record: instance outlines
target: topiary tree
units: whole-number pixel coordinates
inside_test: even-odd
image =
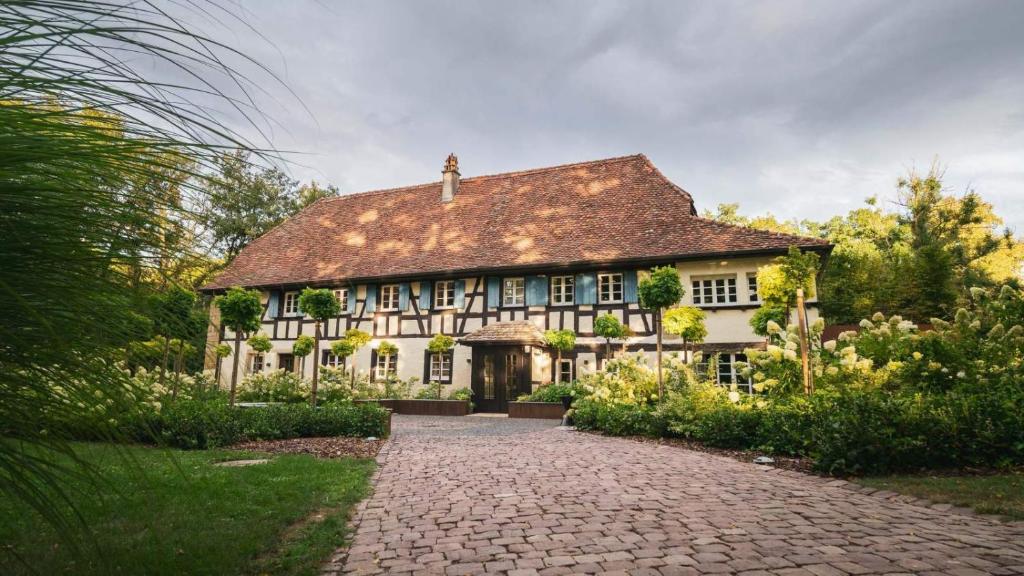
[[[353,355],[355,350],[353,343],[346,339],[339,340],[332,343],[330,348],[333,355],[343,359]],[[354,381],[350,385],[351,389],[355,390]]]
[[[663,329],[662,315],[664,309],[676,305],[682,298],[685,293],[681,283],[677,269],[673,266],[654,267],[650,275],[639,282],[638,289],[640,303],[642,307],[655,312],[657,339],[656,349],[657,367],[657,375],[660,403],[664,397],[664,387],[662,369],[662,347]]]
[[[345,331],[345,341],[349,342],[352,347],[351,357],[353,358],[352,363],[352,386],[354,389],[357,376],[356,362],[357,362],[356,354],[358,350],[368,344],[372,338],[370,334],[364,331],[354,328]]]
[[[234,406],[237,381],[239,354],[240,344],[243,332],[251,332],[259,329],[262,310],[259,291],[249,290],[238,287],[232,287],[224,294],[216,298],[214,303],[219,309],[223,325],[233,331],[235,335],[235,340],[232,376],[229,395],[229,405]]]
[[[450,351],[455,345],[455,341],[453,337],[442,334],[437,334],[428,342],[427,349],[433,353],[445,353]]]
[[[396,355],[398,351],[398,347],[394,344],[387,341],[381,341],[377,348],[378,357],[383,356],[389,356]]]
[[[679,336],[683,339],[684,351],[688,362],[692,362],[693,354],[688,345],[702,343],[707,336],[706,319],[706,313],[702,309],[691,306],[682,306],[667,310],[664,314],[664,328],[666,332]]]
[[[606,313],[595,319],[593,328],[595,335],[606,339],[606,357],[610,359],[612,355],[611,350],[611,340],[623,337],[625,333],[624,326],[617,317],[610,313]]]
[[[259,353],[266,354],[272,349],[272,344],[270,339],[266,334],[258,333],[250,337],[247,342],[250,348]]]
[[[814,297],[815,281],[819,260],[818,255],[812,252],[802,253],[797,247],[790,247],[787,255],[776,258],[773,264],[761,267],[757,272],[758,295],[766,307],[782,308],[785,313],[785,321],[779,323],[784,326],[788,323],[791,309],[795,306],[797,289],[803,288],[806,298]]]
[[[569,352],[575,349],[576,335],[572,330],[549,330],[545,332],[544,337],[545,344],[550,347],[555,349],[557,354],[555,374],[555,384],[560,383],[560,366],[563,352]]]
[[[331,318],[337,316],[340,312],[340,303],[331,290],[325,289],[319,289],[305,288],[300,295],[298,303],[301,312],[313,318],[315,322],[314,333],[314,349],[319,350],[319,344],[321,336],[320,332],[321,324]],[[318,381],[318,363],[314,361],[310,399],[310,404],[315,407],[316,405]]]
[[[218,390],[220,386],[220,378],[222,370],[221,365],[223,359],[231,355],[232,350],[230,346],[226,344],[219,344],[214,349],[214,354],[217,360],[215,368],[215,380]]]
[[[300,371],[304,376],[304,370],[305,358],[313,351],[316,346],[315,339],[307,335],[300,335],[293,344],[293,354],[301,359]]]
[[[772,321],[781,326],[786,325],[787,313],[785,307],[765,304],[756,310],[748,322],[755,334],[767,339],[769,336],[768,323]]]

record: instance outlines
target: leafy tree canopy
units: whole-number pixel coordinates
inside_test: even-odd
[[[354,349],[357,350],[370,342],[372,337],[369,333],[355,328],[353,328],[346,331],[345,334],[344,339],[352,344]]]
[[[340,312],[340,303],[331,290],[323,288],[319,289],[306,288],[300,293],[298,304],[300,311],[319,321],[324,321],[332,317],[337,316]]]
[[[688,342],[695,343],[703,342],[707,335],[707,330],[705,322],[706,314],[704,310],[691,306],[683,306],[667,310],[663,317],[664,331],[679,336]]]
[[[614,314],[606,313],[594,319],[594,333],[598,336],[608,340],[620,338],[624,336],[624,326]]]
[[[749,323],[755,334],[764,337],[769,336],[768,325],[770,321],[782,326],[787,325],[787,316],[785,307],[765,305],[756,310],[749,321]]]
[[[394,344],[387,341],[382,341],[378,346],[377,351],[379,355],[390,356],[398,353],[398,347]]]
[[[239,287],[232,287],[224,294],[214,300],[215,305],[219,308],[223,324],[233,331],[238,332],[251,332],[259,329],[262,312],[262,305],[260,301],[260,293],[255,290],[244,289]]]
[[[246,343],[256,352],[264,353],[269,352],[272,348],[272,344],[268,336],[262,333],[257,333],[249,338]]]
[[[308,335],[300,335],[293,344],[293,355],[300,357],[306,357],[314,350],[315,342],[314,338]]]
[[[677,269],[673,266],[654,267],[649,276],[640,280],[638,288],[640,303],[645,309],[654,310],[668,308],[678,303],[685,293],[681,283]]]
[[[444,353],[449,351],[455,346],[455,341],[453,337],[443,334],[436,334],[429,342],[427,348],[431,353]]]
[[[345,339],[336,341],[331,344],[331,350],[332,354],[340,358],[345,358],[350,356],[355,352],[355,348],[350,340]]]
[[[576,341],[576,334],[571,330],[547,330],[544,334],[544,338],[545,344],[554,349],[561,352],[568,352],[574,349]]]

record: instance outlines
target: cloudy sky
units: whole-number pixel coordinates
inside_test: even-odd
[[[746,213],[772,212],[780,217],[821,218],[846,211],[873,194],[891,200],[896,179],[910,168],[927,169],[936,158],[946,168],[946,184],[957,192],[973,186],[1021,233],[1024,225],[1024,1],[838,2],[434,2],[238,1],[246,19],[264,38],[240,30],[224,39],[270,67],[294,93],[267,88],[276,103],[264,109],[276,122],[274,145],[302,152],[291,171],[297,178],[331,182],[347,193],[437,180],[447,152],[458,153],[463,177],[645,152],[667,176],[693,194],[700,209],[737,201]]]

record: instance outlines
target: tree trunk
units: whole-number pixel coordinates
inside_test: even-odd
[[[803,289],[797,289],[797,307],[798,327],[800,338],[800,345],[802,372],[805,394],[810,396],[813,391],[813,383],[809,363],[809,352],[808,333],[806,321],[806,315],[804,307]]]
[[[184,343],[179,340],[179,345],[175,360],[174,371],[174,384],[172,388],[172,400],[176,400],[180,385],[180,376],[182,369],[184,349]]]
[[[351,385],[351,389],[354,393],[355,390],[357,373],[356,360],[356,355],[357,351],[353,351],[351,356],[352,360],[352,368]]]
[[[657,376],[659,395],[659,404],[664,400],[664,387],[662,371],[662,310],[659,308],[657,312],[656,320],[657,326],[657,342],[656,346],[657,368]]]
[[[219,391],[221,382],[221,377],[220,379],[222,369],[221,366],[222,362],[222,358],[218,355],[216,359],[215,371],[215,375],[214,375],[216,387]]]
[[[241,335],[240,331],[235,331],[235,346],[233,362],[233,367],[229,395],[229,405],[233,407],[235,403],[236,388],[237,380],[239,359]]]
[[[605,361],[606,363],[611,360],[612,355],[611,340],[610,338],[606,338],[606,356]]]
[[[310,402],[312,407],[316,407],[318,380],[318,371],[319,363],[314,361],[313,369]],[[319,352],[320,334],[320,320],[316,320],[315,324],[314,345],[314,351]]]
[[[168,361],[170,348],[170,339],[165,336],[164,340],[164,344],[163,353],[158,382],[161,387],[165,384],[165,375],[166,365]]]

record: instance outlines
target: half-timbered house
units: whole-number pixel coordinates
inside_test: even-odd
[[[565,381],[600,368],[606,359],[604,341],[593,334],[594,318],[611,312],[632,329],[628,349],[654,353],[654,314],[639,307],[637,282],[655,265],[675,265],[687,292],[681,303],[706,309],[708,337],[700,347],[719,353],[719,379],[738,380],[734,364],[744,348],[762,343],[747,323],[757,306],[756,271],[792,246],[827,254],[830,246],[822,241],[729,225],[699,217],[691,194],[669,181],[643,154],[494,175],[462,178],[454,155],[444,165],[441,182],[341,196],[317,202],[250,244],[205,290],[213,294],[235,285],[261,290],[264,306],[262,330],[274,344],[266,356],[243,351],[246,371],[301,367],[290,351],[299,334],[313,334],[314,322],[300,313],[297,296],[305,286],[332,288],[342,305],[342,313],[325,324],[318,363],[341,367],[346,361],[330,355],[329,345],[353,327],[373,335],[374,340],[356,356],[358,371],[373,378],[397,377],[443,382],[452,388],[472,386],[479,409],[501,411],[509,399],[554,379],[557,371]],[[541,343],[544,329],[571,329],[577,333],[577,347],[557,364]],[[425,345],[437,333],[452,335],[458,343],[451,354],[430,354]],[[235,335],[218,325],[215,313],[211,323],[211,342],[230,342]],[[398,346],[396,355],[377,355],[378,344],[386,340]],[[682,341],[667,339],[666,350],[680,350]],[[808,308],[811,320],[818,315],[813,299]],[[312,362],[305,363],[306,376],[311,374]]]

